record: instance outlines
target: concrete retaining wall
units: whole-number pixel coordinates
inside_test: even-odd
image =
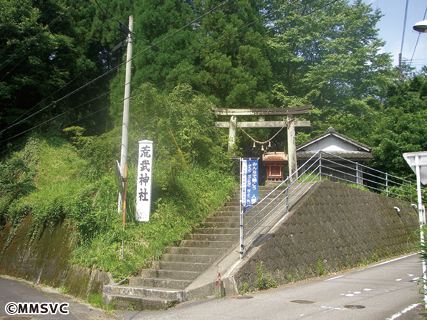
[[[329,181],[322,181],[315,184],[299,203],[295,205],[285,220],[263,239],[256,242],[245,258],[235,267],[235,263],[238,259],[238,253],[232,252],[236,257],[229,264],[234,266],[227,272],[229,266],[220,273],[230,275],[225,282],[227,294],[234,294],[246,286],[250,289],[256,289],[260,270],[263,270],[265,280],[269,276],[278,284],[304,279],[357,266],[368,261],[385,258],[413,251],[417,242],[418,218],[410,203],[360,190]],[[26,236],[30,226],[31,218],[27,217],[11,243],[0,258],[0,273],[55,287],[65,285],[70,293],[79,297],[86,298],[92,292],[101,292],[102,284],[113,284],[112,277],[107,273],[67,264],[75,243],[73,227],[64,222],[51,231],[46,229],[40,238],[29,245]],[[7,224],[0,232],[0,251],[4,246],[11,228]],[[214,267],[213,276],[215,282],[218,272]],[[392,208],[400,207],[400,214]]]
[[[59,225],[53,230],[46,229],[40,238],[35,240],[30,245],[27,236],[31,223],[31,217],[27,216],[10,244],[6,249],[0,259],[0,274],[8,275],[24,279],[39,284],[48,285],[52,287],[57,287],[66,286],[69,293],[76,296],[84,299],[88,297],[89,293],[101,293],[103,284],[113,284],[112,278],[108,273],[93,269],[94,270],[78,266],[71,266],[69,263],[70,255],[75,244],[75,240],[73,227],[64,222]],[[2,252],[10,232],[10,225],[7,224],[0,232],[0,252]]]
[[[281,284],[312,277],[357,266],[361,264],[409,252],[414,251],[418,236],[417,231],[419,227],[417,214],[408,202],[387,197],[328,181],[322,181],[317,183],[301,201],[294,207],[286,220],[264,239],[255,244],[233,275],[236,289],[240,291],[245,286],[252,289],[256,289],[261,269],[266,279],[269,275],[277,284]],[[400,207],[400,214],[396,211],[394,207]]]

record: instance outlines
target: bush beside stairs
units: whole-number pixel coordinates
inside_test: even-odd
[[[239,258],[238,250],[239,242],[239,209],[239,191],[232,198],[217,211],[207,218],[201,227],[195,228],[194,232],[186,239],[181,241],[178,247],[170,247],[159,261],[154,262],[153,269],[145,269],[141,271],[140,276],[129,278],[129,285],[104,285],[103,292],[103,298],[104,304],[114,303],[114,308],[119,309],[150,310],[166,309],[178,303],[214,294],[216,282],[212,280],[212,274],[218,274],[218,263],[228,255],[235,263]],[[259,200],[264,197],[273,190],[274,185],[259,186]],[[208,281],[203,281],[204,276],[208,271],[210,275]]]

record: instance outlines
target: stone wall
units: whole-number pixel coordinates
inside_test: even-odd
[[[234,280],[238,290],[243,289],[245,282],[248,288],[256,289],[256,282],[259,276],[258,270],[262,270],[265,276],[270,276],[277,284],[281,284],[312,277],[353,267],[369,262],[414,251],[416,246],[418,235],[418,215],[410,203],[328,181],[322,181],[315,184],[305,197],[293,208],[287,219],[262,241],[254,244],[241,266],[234,274]],[[400,207],[400,214],[393,208]]]
[[[62,223],[52,230],[45,229],[41,237],[29,243],[27,236],[31,223],[31,216],[27,216],[18,230],[11,243],[4,250],[10,231],[10,225],[7,224],[0,232],[0,252],[5,251],[0,256],[0,274],[3,274],[24,279],[39,284],[58,288],[65,285],[69,293],[84,299],[91,293],[101,293],[103,284],[112,284],[112,278],[108,273],[77,266],[73,266],[69,264],[70,256],[75,244],[75,233],[73,227],[66,222]]]
[[[257,270],[263,269],[264,276],[269,275],[279,284],[308,278],[357,266],[363,263],[414,251],[418,240],[418,215],[409,203],[328,181],[322,181],[315,184],[299,203],[294,206],[287,219],[270,234],[260,241],[256,242],[243,261],[233,272],[233,292],[241,290],[246,282],[249,288],[255,289],[258,278]],[[40,238],[29,244],[26,236],[31,224],[30,215],[25,220],[8,247],[0,257],[0,273],[55,287],[66,286],[69,293],[85,299],[89,293],[101,292],[103,284],[112,284],[113,280],[108,273],[77,266],[69,266],[69,258],[75,244],[74,229],[65,222],[51,230],[46,229]],[[0,232],[0,253],[3,249],[10,231],[10,226],[6,225]],[[400,214],[392,208],[400,207]]]

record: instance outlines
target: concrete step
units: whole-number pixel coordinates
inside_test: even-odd
[[[209,229],[210,228],[238,228],[239,226],[239,217],[236,217],[234,220],[236,221],[218,222],[207,222],[203,223],[203,228]]]
[[[224,206],[219,209],[218,212],[239,212],[240,208],[240,206],[238,205],[235,205],[231,206]]]
[[[236,242],[232,241],[202,241],[188,240],[185,240],[181,241],[180,246],[185,247],[190,247],[209,248],[228,248],[234,244]]]
[[[206,241],[235,241],[239,239],[239,235],[238,233],[236,234],[194,234],[190,235],[189,240]]]
[[[137,296],[133,295],[119,294],[113,294],[103,293],[103,300],[104,306],[114,302],[114,309],[119,310],[167,310],[175,305],[181,301],[175,300],[170,300],[158,298],[144,297]]]
[[[195,228],[195,234],[233,234],[237,232],[238,234],[238,226],[235,228]]]
[[[149,288],[156,288],[160,291],[161,288],[184,290],[187,286],[191,284],[193,280],[167,279],[169,278],[141,278],[137,277],[139,278],[133,278],[132,282],[132,286],[136,287],[140,287],[144,289],[148,287]]]
[[[223,211],[219,210],[221,211],[217,211],[213,217],[220,217],[229,218],[238,217],[240,213],[238,212],[240,211]]]
[[[239,239],[240,211],[239,192],[236,192],[235,196],[216,212],[205,220],[200,227],[195,229],[193,234],[189,235],[188,239],[181,241],[179,247],[169,247],[167,253],[163,255],[161,261],[153,261],[153,269],[142,270],[139,277],[129,278],[129,286],[104,286],[103,297],[106,302],[115,301],[116,308],[145,310],[156,309],[165,309],[179,302],[186,301],[188,297],[185,289],[206,270],[210,268],[216,259],[236,245]],[[259,196],[260,200],[269,194],[275,187],[270,185],[259,189]],[[247,221],[260,211],[263,206],[247,215],[245,219]],[[281,190],[271,195],[263,202],[267,205]],[[260,216],[254,219],[253,224],[260,220],[265,213],[263,212]]]
[[[170,247],[168,250],[170,254],[179,255],[209,255],[213,255],[217,256],[226,251],[226,248],[221,248],[201,247],[203,248],[195,247]]]
[[[201,272],[205,270],[212,265],[210,264],[212,263],[208,263],[186,262],[164,261],[156,261],[154,262],[153,263],[153,268],[158,269],[171,270],[192,271],[197,272]]]
[[[182,271],[178,269],[145,269],[140,272],[140,277],[145,278],[158,278],[178,280],[193,280],[197,278],[201,273],[200,271]],[[132,283],[130,279],[128,284],[132,285]]]
[[[212,262],[215,261],[216,257],[215,255],[194,255],[174,254],[164,254],[162,260],[162,261],[169,262],[177,262],[196,263],[207,264]]]
[[[143,287],[135,285],[128,286],[104,285],[103,289],[103,293],[113,295],[122,295],[143,297],[154,298],[166,300],[185,301],[186,297],[186,292],[182,290],[173,289],[169,288],[151,287],[149,286]],[[138,283],[140,281],[132,281],[132,283]]]
[[[220,223],[228,223],[239,222],[240,216],[240,214],[235,214],[237,215],[225,216],[213,216],[209,217],[205,220],[205,224],[208,223],[213,223],[211,224]]]

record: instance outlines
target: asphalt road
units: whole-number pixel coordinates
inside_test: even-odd
[[[307,319],[326,320],[351,319],[376,320],[380,319],[401,320],[416,320],[427,319],[427,315],[422,303],[423,297],[419,292],[421,286],[417,285],[421,272],[421,262],[418,255],[410,255],[366,267],[305,281],[239,297],[227,297],[223,299],[210,298],[187,302],[165,311],[117,311],[115,316],[110,316],[99,310],[80,302],[69,296],[60,294],[56,291],[48,288],[33,287],[27,282],[0,277],[0,319],[16,319],[6,314],[5,306],[11,302],[69,303],[69,315],[54,314],[26,316],[18,319],[69,319],[88,320],[121,319],[125,320],[152,319],[172,320],[177,319],[194,320],[243,319],[248,320],[257,319],[282,320]]]
[[[166,311],[156,312],[148,311],[134,312],[118,311],[117,314],[128,320],[145,319],[163,319],[167,320],[178,319],[194,320],[199,319],[209,320],[228,319],[267,319],[271,320],[278,319],[282,320],[307,319],[325,320],[352,319],[374,320],[383,319],[425,319],[421,302],[423,297],[419,292],[420,286],[416,284],[422,273],[421,262],[418,255],[411,255],[386,262],[325,277],[318,278],[248,295],[238,298],[211,299],[184,303]]]
[[[0,277],[0,319],[11,320],[15,319],[24,320],[30,319],[39,320],[96,320],[110,320],[114,318],[106,314],[101,310],[97,309],[68,295],[61,294],[56,290],[48,287],[36,286],[26,281],[13,279],[6,277]],[[52,303],[54,314],[49,308],[47,314],[30,315],[8,314],[5,307],[9,304],[26,303],[24,302],[37,303],[45,303],[48,308],[48,303]],[[68,302],[68,306],[61,309],[68,312],[68,316],[60,313],[59,306]],[[40,308],[39,311],[45,311]],[[12,307],[9,311],[13,311]]]

